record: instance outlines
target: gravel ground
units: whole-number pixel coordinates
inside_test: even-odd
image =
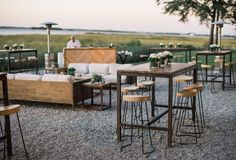
[[[236,106],[236,90],[230,90],[222,91],[220,85],[216,85],[217,92],[213,94],[210,91],[210,85],[207,84],[203,93],[203,100],[205,109],[206,127],[202,135],[197,144],[182,145],[175,143],[172,148],[167,148],[167,136],[166,132],[160,131],[152,131],[153,141],[155,148],[155,152],[151,154],[147,155],[142,154],[141,147],[141,140],[136,138],[134,143],[130,146],[125,148],[121,153],[120,148],[120,143],[116,143],[115,127],[116,129],[116,111],[115,107],[116,101],[116,91],[113,91],[112,108],[104,111],[89,111],[77,109],[74,111],[67,105],[63,105],[13,101],[10,103],[17,103],[21,104],[22,108],[19,114],[30,159],[37,160],[54,160],[64,159],[93,160],[127,159],[131,160],[152,159],[175,159],[192,160],[201,159],[213,160],[217,159],[226,160],[231,160],[236,159]],[[13,154],[12,159],[25,159],[25,156],[16,121],[16,116],[11,116],[12,130]],[[157,103],[165,103],[167,100],[167,83],[162,79],[156,80],[157,90]],[[166,125],[166,116],[157,125]],[[0,159],[2,159],[2,152],[0,152]]]

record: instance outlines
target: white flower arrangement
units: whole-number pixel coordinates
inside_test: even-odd
[[[177,47],[181,48],[179,47],[181,47],[181,43],[177,43]]]
[[[169,44],[170,49],[171,48],[175,45],[171,42]]]
[[[21,49],[25,48],[24,47],[24,44],[20,44],[19,47]]]
[[[9,50],[10,48],[6,43],[4,46],[4,49]]]
[[[165,58],[169,58],[169,59],[173,58],[173,54],[172,53],[168,51],[164,51],[163,54]]]
[[[168,51],[164,51],[164,52],[155,53],[151,53],[148,59],[149,62],[153,61],[157,61],[164,60],[168,58],[169,59],[173,58],[173,54],[172,53]]]
[[[210,50],[213,51],[219,50],[220,48],[220,46],[216,44],[211,44],[210,46]]]
[[[16,49],[18,48],[18,44],[13,44],[13,48]]]
[[[172,53],[168,51],[164,51],[164,52],[155,53],[151,53],[148,59],[149,64],[150,62],[150,67],[157,67],[158,65],[159,63],[159,65],[167,63],[165,64],[168,64],[169,63],[171,58],[173,58],[173,54]]]
[[[163,47],[166,45],[163,43],[159,43],[160,47],[164,48]]]

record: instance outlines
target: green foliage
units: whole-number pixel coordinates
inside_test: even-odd
[[[98,82],[102,82],[103,81],[103,77],[100,75],[94,73],[92,76],[91,81],[93,83]]]
[[[188,17],[194,15],[199,18],[201,24],[207,24],[207,25],[213,22],[218,21],[221,19],[227,20],[231,22],[232,24],[236,24],[236,1],[228,0],[201,0],[203,1],[195,0],[156,0],[158,5],[162,3],[164,4],[164,13],[167,14],[173,15],[177,15],[181,18],[178,20],[182,22],[186,22],[188,21]],[[212,44],[214,39],[214,30],[216,26],[217,25],[210,25],[211,29],[210,31],[210,35],[209,44]],[[218,32],[216,32],[216,41],[217,43]]]

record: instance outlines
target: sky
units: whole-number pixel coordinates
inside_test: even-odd
[[[39,27],[42,22],[51,21],[60,24],[56,27],[64,28],[85,29],[117,30],[130,31],[155,32],[165,32],[188,33],[192,33],[209,34],[209,29],[204,25],[200,25],[198,19],[195,17],[190,17],[189,22],[185,23],[179,22],[177,16],[172,16],[163,14],[163,7],[157,6],[155,0],[0,0],[0,26],[11,26],[34,27]],[[231,25],[224,25],[222,32],[224,34],[236,35],[235,27]]]

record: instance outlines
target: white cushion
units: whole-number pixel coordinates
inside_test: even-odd
[[[89,64],[87,63],[70,63],[68,66],[68,68],[75,68],[75,72],[76,72],[80,73],[85,74],[89,73]]]
[[[61,82],[68,82],[72,81],[72,77],[70,75],[66,75],[54,74],[44,74],[42,78],[42,81],[46,81]]]
[[[8,73],[7,75],[7,79],[11,79],[14,80],[15,78],[15,74],[12,74]]]
[[[116,74],[118,69],[122,67],[122,64],[112,63],[113,64],[109,64],[109,73],[112,74]]]
[[[103,77],[105,81],[105,82],[110,83],[108,82],[113,83],[117,83],[117,75],[115,74],[109,74],[111,75],[107,75],[103,76]],[[121,83],[125,83],[126,81],[126,76],[121,76]]]
[[[112,63],[114,64],[110,64],[109,67],[109,73],[112,74],[117,74],[117,70],[128,68],[132,66],[132,64],[122,64]]]
[[[28,80],[39,81],[43,78],[42,77],[41,75],[37,75],[24,73],[19,73],[15,74],[15,80]]]
[[[89,65],[89,72],[90,74],[94,73],[99,74],[108,74],[109,72],[108,73],[109,69],[109,64],[102,64],[96,63],[92,63],[90,64]]]

